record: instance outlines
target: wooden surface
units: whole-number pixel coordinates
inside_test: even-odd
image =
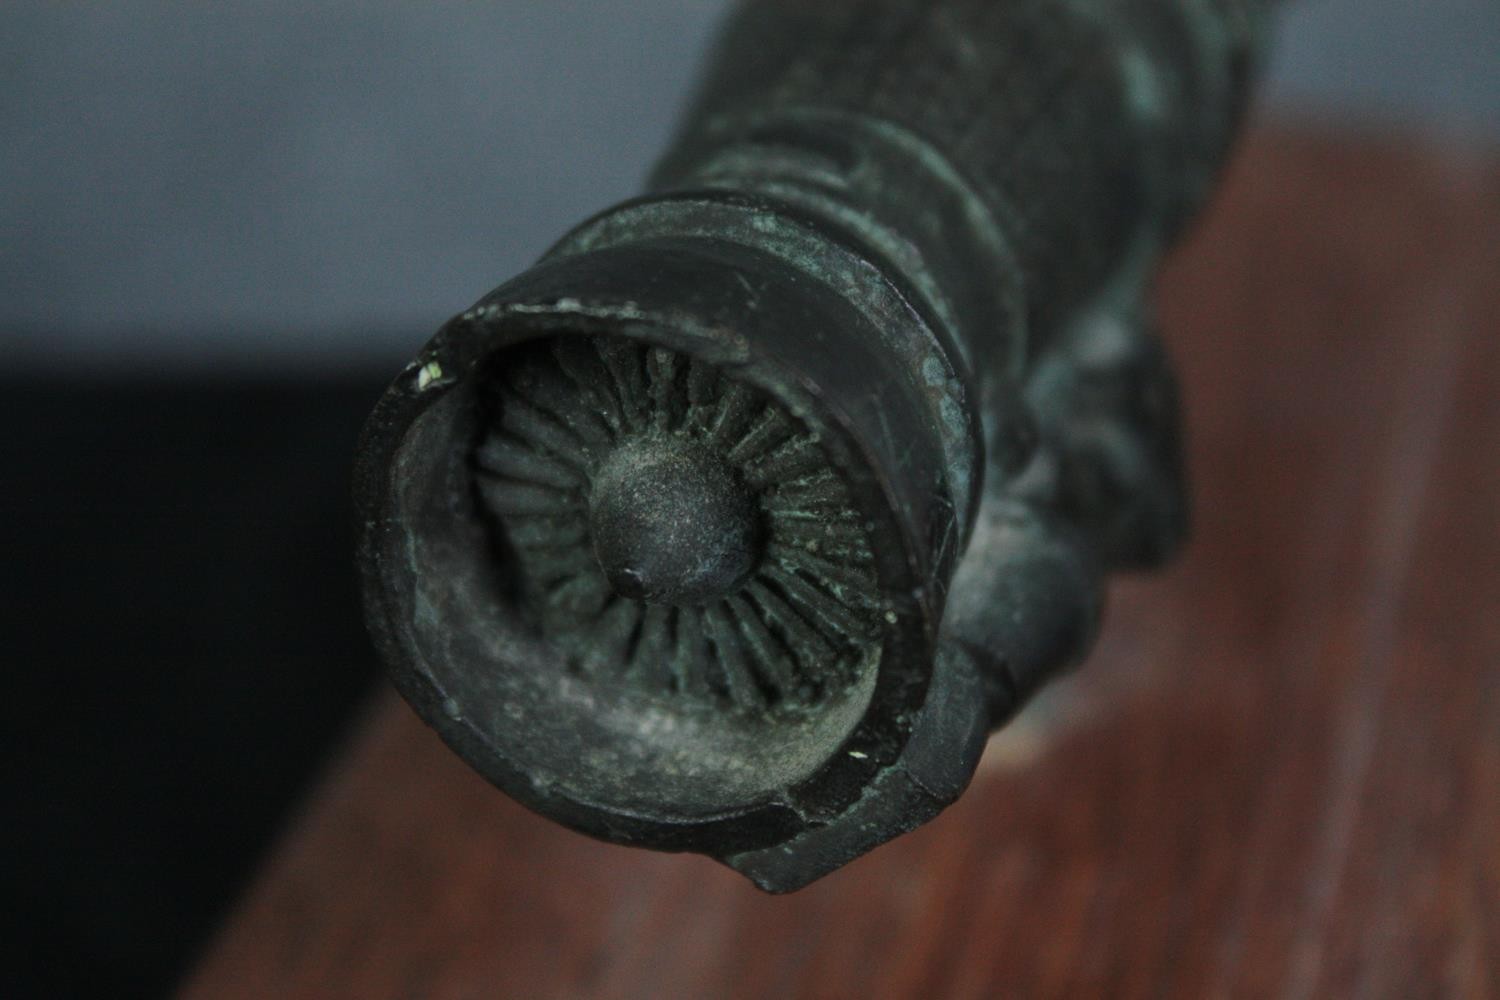
[[[935,822],[792,897],[770,898],[712,862],[596,844],[522,811],[471,774],[389,694],[381,697],[185,989],[189,997],[1291,997],[1500,997],[1500,172],[1491,163],[1404,146],[1259,133],[1245,148],[1210,219],[1177,257],[1164,283],[1163,320],[1186,387],[1197,503],[1196,542],[1171,573],[1116,586],[1102,644],[1089,665],[994,742],[968,795]]]

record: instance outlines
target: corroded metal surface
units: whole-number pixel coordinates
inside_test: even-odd
[[[358,471],[366,597],[373,634],[404,694],[467,761],[515,797],[559,821],[613,841],[712,854],[771,890],[794,889],[936,814],[964,789],[989,729],[1006,721],[1045,679],[1082,658],[1096,634],[1105,572],[1159,564],[1177,547],[1186,528],[1173,381],[1142,299],[1161,252],[1203,197],[1236,127],[1266,4],[1228,1],[874,0],[820,4],[759,0],[732,17],[700,97],[645,196],[586,221],[542,260],[445,326],[390,388],[368,426]]]

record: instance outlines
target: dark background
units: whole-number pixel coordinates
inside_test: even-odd
[[[202,945],[375,676],[358,617],[348,550],[347,466],[359,425],[383,382],[440,322],[529,261],[571,223],[631,191],[664,141],[722,2],[563,0],[418,9],[393,3],[198,5],[137,1],[111,5],[8,3],[0,13],[0,372],[0,660],[8,670],[3,897],[20,957],[6,995],[149,995],[166,991]],[[1299,4],[1287,13],[1261,113],[1323,121],[1333,128],[1421,130],[1456,144],[1494,145],[1500,136],[1500,8],[1490,0],[1332,0]]]

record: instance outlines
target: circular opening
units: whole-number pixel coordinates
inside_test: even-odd
[[[824,441],[828,433],[765,391],[684,353],[621,337],[563,333],[500,351],[418,418],[402,444],[400,462],[428,467],[425,487],[409,486],[401,502],[412,525],[413,635],[452,720],[463,725],[543,794],[559,793],[589,805],[678,820],[742,811],[777,796],[815,772],[853,731],[869,705],[894,618],[884,601],[870,536],[871,524]]]

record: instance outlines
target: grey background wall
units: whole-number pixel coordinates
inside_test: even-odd
[[[724,0],[515,0],[458,6],[384,2],[192,4],[137,0],[106,5],[10,0],[0,13],[0,358],[32,364],[321,366],[402,357],[447,316],[534,258],[563,228],[633,190],[666,136]],[[1358,128],[1405,127],[1468,143],[1500,144],[1500,0],[1302,0],[1285,13],[1262,109]]]

